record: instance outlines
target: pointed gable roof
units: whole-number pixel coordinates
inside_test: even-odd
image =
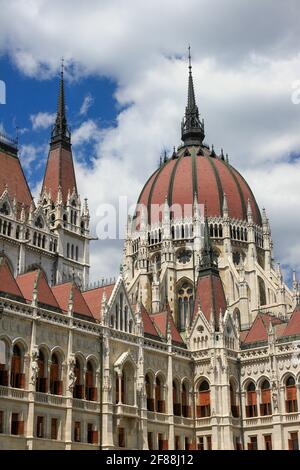
[[[243,344],[248,344],[266,341],[268,340],[268,332],[270,324],[275,325],[279,325],[283,323],[283,321],[267,313],[261,313],[259,312],[256,317],[247,334],[243,340]]]
[[[74,282],[68,282],[63,284],[57,285],[52,287],[52,291],[60,307],[64,312],[68,312],[68,306],[71,299],[73,303],[73,313],[82,316],[87,317],[90,319],[94,319],[94,318],[80,290]]]
[[[220,311],[223,316],[227,308],[227,307],[223,285],[221,278],[217,272],[210,271],[203,275],[199,275],[197,283],[196,290],[194,312],[194,318],[198,311],[198,306],[200,302],[200,306],[201,310],[208,321],[211,321],[211,316],[213,312],[216,327],[219,325],[220,315]]]
[[[300,305],[298,304],[294,310],[285,329],[282,334],[284,336],[292,336],[300,334]]]
[[[163,337],[167,338],[167,322],[169,321],[172,340],[173,341],[180,344],[184,344],[184,342],[181,336],[176,327],[172,316],[169,310],[168,305],[163,311],[156,313],[150,315],[150,318]]]
[[[17,150],[13,151],[2,143],[0,138],[0,169],[1,167],[0,176],[0,197],[7,187],[11,200],[16,196],[18,215],[21,211],[23,203],[27,212],[28,212],[33,199],[27,182],[19,159],[17,154]]]
[[[63,71],[63,64],[62,66],[58,103],[56,120],[52,130],[49,154],[41,192],[43,194],[45,191],[51,194],[52,201],[56,201],[59,188],[61,188],[62,196],[62,202],[66,204],[68,193],[72,194],[74,190],[76,194],[78,194],[71,147],[71,134],[68,127],[66,115],[65,104],[64,82]]]
[[[53,308],[59,310],[59,306],[55,298],[51,289],[48,284],[44,271],[40,270],[36,270],[17,276],[16,280],[19,287],[23,295],[26,300],[31,302],[33,298],[33,292],[36,287],[37,291],[38,304],[48,306]]]
[[[159,334],[151,317],[146,309],[142,303],[142,318],[144,330],[144,333],[153,337],[159,338],[160,337]]]
[[[115,283],[109,285],[103,286],[83,292],[82,294],[86,303],[92,314],[95,319],[99,321],[101,320],[101,312],[103,296],[105,291],[107,303],[112,295],[113,290],[115,286]]]
[[[210,238],[207,215],[205,218],[204,235],[204,245],[202,250],[198,274],[193,317],[194,318],[198,311],[198,305],[200,304],[201,311],[202,311],[208,321],[211,321],[211,317],[213,314],[213,319],[217,330],[219,326],[220,315],[224,315],[227,307],[223,284],[219,274],[217,261]]]
[[[5,295],[12,296],[18,299],[23,300],[23,296],[15,279],[14,278],[7,261],[4,257],[0,257],[0,295],[4,294]]]

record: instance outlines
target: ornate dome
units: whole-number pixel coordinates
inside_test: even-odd
[[[228,215],[230,219],[247,220],[247,209],[250,202],[254,223],[261,226],[262,222],[260,211],[250,188],[240,173],[224,160],[223,151],[219,158],[214,151],[210,151],[209,147],[202,143],[205,137],[204,126],[204,121],[200,119],[200,114],[195,99],[190,52],[189,47],[189,66],[188,99],[184,117],[181,126],[181,137],[184,144],[175,153],[175,148],[171,159],[165,159],[164,163],[154,173],[146,183],[137,202],[147,208],[148,224],[155,224],[162,221],[162,210],[158,209],[158,206],[162,207],[165,202],[166,198],[173,217],[178,219],[178,207],[183,218],[193,215],[193,204],[196,196],[198,204],[206,205],[206,216],[211,217],[223,217],[224,193],[226,197]],[[139,207],[136,214],[141,215]]]
[[[200,146],[183,146],[168,160],[157,169],[147,181],[140,195],[138,203],[147,206],[149,224],[154,224],[162,220],[162,212],[151,211],[152,205],[163,205],[166,198],[170,207],[178,204],[182,208],[192,207],[195,195],[199,204],[206,204],[207,217],[223,217],[223,210],[224,194],[226,194],[229,217],[233,219],[247,220],[247,208],[249,199],[252,210],[254,223],[258,225],[262,224],[260,212],[254,196],[248,184],[238,171],[231,166],[223,157],[217,157],[215,153],[202,145]],[[186,208],[184,212],[188,216]]]

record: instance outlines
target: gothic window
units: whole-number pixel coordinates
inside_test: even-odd
[[[295,383],[295,379],[291,376],[289,376],[286,381],[286,412],[289,413],[297,412],[298,410],[297,397],[297,391]]]
[[[39,350],[38,357],[38,375],[36,383],[36,391],[38,392],[47,393],[48,389],[47,372],[47,361],[45,355],[42,350]]]
[[[87,361],[86,380],[86,400],[92,401],[96,401],[97,399],[97,390],[95,386],[95,372],[94,367],[91,361]]]
[[[72,243],[71,248],[71,259],[74,259],[74,246]]]
[[[75,251],[75,255],[76,261],[78,261],[79,255],[79,251],[78,246],[76,246]]]
[[[219,224],[219,238],[222,238],[223,236],[223,229],[221,224]]]
[[[260,298],[260,305],[265,305],[267,304],[266,297],[266,292],[264,280],[259,276],[258,277],[259,294]]]
[[[230,383],[230,398],[231,410],[232,416],[236,418],[239,417],[239,409],[237,397],[237,392],[235,383],[232,380]]]
[[[4,214],[5,215],[9,215],[10,211],[9,210],[8,204],[5,202],[4,202],[1,207],[0,209],[0,213]]]
[[[257,415],[257,397],[255,385],[255,384],[251,381],[247,387],[247,398],[246,413],[246,417],[256,417]]]
[[[20,226],[17,226],[16,229],[16,239],[19,239],[20,235]]]
[[[164,413],[165,411],[165,404],[163,392],[163,380],[161,377],[157,377],[155,383],[155,409],[157,412]]]
[[[239,265],[241,260],[241,256],[239,252],[234,252],[233,255],[233,261],[235,265]]]
[[[148,372],[145,377],[145,386],[147,402],[147,410],[152,411],[154,411],[154,407],[153,388],[153,379]]]
[[[22,362],[23,358],[22,351],[19,345],[15,344],[13,348],[13,353],[11,361],[11,377],[10,381],[11,383],[11,387],[18,388],[24,388],[25,384],[25,376],[22,372]]]
[[[43,221],[41,217],[40,216],[36,219],[35,224],[35,226],[38,228],[42,229],[43,227]]]
[[[184,264],[188,263],[191,259],[192,254],[191,251],[184,249],[182,250],[180,250],[177,256],[177,258],[178,262]]]
[[[269,381],[265,379],[262,384],[261,387],[261,397],[260,412],[261,416],[271,415],[272,413],[271,400],[271,390]]]
[[[53,394],[58,395],[62,395],[62,382],[60,379],[60,372],[61,366],[59,358],[57,354],[58,353],[53,353],[51,358],[50,371],[50,393]]]
[[[193,288],[188,282],[184,282],[180,288],[178,292],[178,326],[181,331],[185,330],[186,323],[187,319],[189,322],[192,317],[194,304]]]
[[[210,390],[209,383],[205,380],[204,380],[200,383],[198,391],[198,402],[196,412],[197,410],[197,417],[200,418],[205,417],[209,417],[211,413],[210,394]]]
[[[83,399],[84,386],[83,385],[83,367],[81,362],[77,357],[76,360],[74,369],[75,379],[76,377],[75,385],[73,391],[73,397],[79,399]]]

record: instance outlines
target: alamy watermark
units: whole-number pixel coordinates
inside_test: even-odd
[[[6,103],[6,85],[4,81],[2,80],[0,80],[0,104],[1,104],[5,105]]]
[[[296,105],[300,104],[300,80],[297,80],[292,83],[292,87],[293,91],[292,92],[291,99],[292,103]]]

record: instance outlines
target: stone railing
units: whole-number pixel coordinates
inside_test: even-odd
[[[28,391],[22,389],[18,389],[6,386],[0,386],[0,398],[8,398],[16,400],[26,400],[28,396]]]

